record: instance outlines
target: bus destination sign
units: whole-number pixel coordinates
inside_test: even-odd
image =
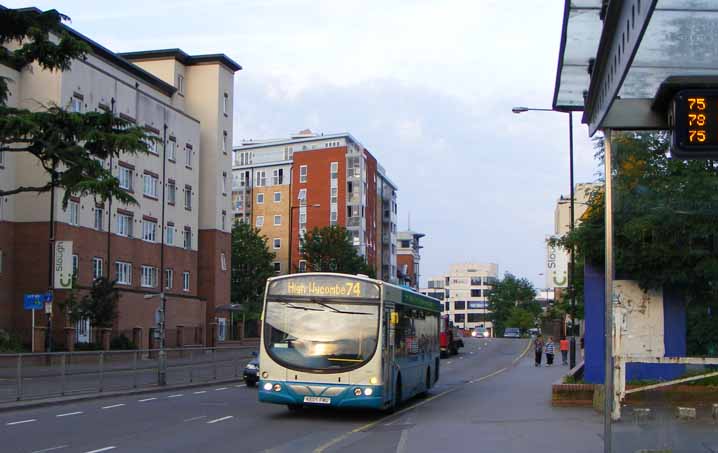
[[[366,299],[379,299],[379,286],[373,283],[351,278],[323,275],[317,275],[315,276],[300,276],[285,278],[274,281],[270,284],[269,291],[269,295],[308,297],[328,297]]]
[[[673,109],[673,126],[671,146],[671,154],[677,158],[688,159],[702,159],[718,157],[718,90],[693,89],[679,91],[674,98]]]

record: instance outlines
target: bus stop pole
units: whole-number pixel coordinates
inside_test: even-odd
[[[604,453],[612,453],[612,418],[614,397],[613,393],[613,318],[613,272],[614,268],[613,243],[613,202],[612,197],[613,193],[612,180],[612,131],[608,128],[604,133],[605,152],[604,150],[605,176],[605,272],[604,278],[605,282],[605,296],[604,300],[605,308],[604,340],[605,344],[604,361],[605,370],[604,379]]]

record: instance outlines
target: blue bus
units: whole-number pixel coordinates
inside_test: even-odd
[[[300,273],[268,279],[265,296],[259,361],[260,365],[259,398],[261,402],[287,405],[292,411],[305,406],[373,408],[390,411],[403,401],[428,391],[439,379],[439,324],[441,305],[439,301],[411,290],[362,276],[327,273]]]

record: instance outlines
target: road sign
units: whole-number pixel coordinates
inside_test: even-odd
[[[46,294],[25,294],[23,301],[23,309],[28,310],[42,309],[45,301]]]
[[[54,289],[71,289],[74,271],[72,262],[73,242],[71,241],[55,241],[54,266]]]
[[[547,246],[547,262],[546,284],[548,288],[562,288],[568,286],[568,255],[566,251],[559,246],[548,243]]]

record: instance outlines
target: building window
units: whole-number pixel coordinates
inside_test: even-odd
[[[337,179],[338,177],[338,162],[331,162],[330,167],[330,175],[331,179]]]
[[[275,203],[277,203],[281,202],[281,192],[274,192],[274,197],[273,199]]]
[[[257,216],[256,219],[256,224],[255,224],[257,228],[259,228],[263,226],[264,222],[264,217],[262,216]]]
[[[153,198],[158,198],[158,177],[148,173],[144,173],[144,195]]]
[[[72,262],[73,278],[77,278],[79,274],[79,256],[73,253],[72,258]]]
[[[176,185],[175,181],[171,180],[167,183],[167,201],[169,205],[174,205],[176,201]]]
[[[104,209],[99,207],[95,207],[94,218],[94,228],[99,231],[103,231],[104,215]]]
[[[157,272],[158,272],[157,268],[143,265],[141,268],[141,286],[146,287],[153,288],[157,286]]]
[[[272,181],[273,185],[279,185],[283,184],[283,169],[274,169],[272,172]]]
[[[300,212],[299,219],[299,223],[302,224],[306,224],[307,220],[307,216],[306,212]]]
[[[188,250],[191,249],[192,245],[192,235],[191,228],[186,226],[183,232],[183,242],[184,248]]]
[[[193,151],[191,147],[186,145],[185,150],[185,166],[189,168],[193,167],[192,166],[192,155]]]
[[[147,135],[147,139],[144,141],[146,142],[148,151],[153,154],[157,155],[159,154],[158,147],[160,140],[158,136],[153,133],[151,133]]]
[[[457,310],[461,309],[465,309],[465,301],[455,301],[454,304],[454,309]]]
[[[188,292],[190,289],[190,272],[183,272],[183,291]]]
[[[120,188],[124,189],[131,192],[133,191],[132,179],[133,173],[132,169],[123,166],[119,166],[118,175],[119,184]]]
[[[336,225],[337,223],[338,214],[336,211],[332,211],[330,214],[330,221],[331,225]]]
[[[280,274],[281,272],[281,263],[279,262],[274,262],[273,265],[275,274]]]
[[[306,272],[306,264],[307,264],[305,260],[300,260],[298,264],[298,271],[302,273],[305,272]]]
[[[165,242],[169,245],[173,245],[174,241],[174,237],[175,229],[174,224],[172,224],[168,223],[166,230],[166,238]]]
[[[142,239],[149,242],[156,242],[157,221],[154,221],[145,219],[142,223]]]
[[[185,209],[190,210],[192,209],[192,187],[188,185],[185,185],[184,200],[184,205]]]
[[[481,290],[479,289],[471,289],[471,297],[481,297]]]
[[[454,317],[454,322],[456,323],[460,323],[464,322],[465,316],[464,314],[455,314]]]
[[[228,173],[224,172],[222,174],[222,194],[225,195],[226,195],[227,191],[227,174]]]
[[[93,280],[95,280],[103,276],[103,268],[104,268],[103,264],[103,259],[98,257],[94,257],[92,258]]]
[[[82,113],[83,109],[83,99],[76,95],[71,98],[70,108],[71,112],[78,113]]]
[[[117,215],[117,234],[121,236],[132,237],[133,216],[127,214],[119,213]]]
[[[80,206],[79,202],[75,201],[70,201],[68,210],[69,214],[69,223],[76,226],[79,225],[79,214]]]
[[[228,145],[228,136],[227,131],[223,131],[222,144],[222,151],[225,155],[227,153]]]
[[[179,74],[177,74],[177,89],[178,93],[184,95],[184,91],[185,87],[184,86],[184,79],[183,75]]]
[[[281,239],[279,238],[274,238],[273,241],[273,248],[276,249],[280,249],[281,247]]]
[[[298,200],[300,201],[300,205],[302,206],[306,205],[307,199],[307,189],[300,189],[298,193]]]
[[[227,264],[226,257],[225,253],[221,253],[220,256],[220,266],[222,271],[226,271],[227,269]]]
[[[258,193],[256,197],[256,203],[259,204],[263,204],[264,202],[264,193]]]
[[[308,166],[306,165],[301,165],[300,168],[300,183],[305,183],[307,182],[308,170]]]
[[[167,144],[166,151],[166,156],[169,161],[174,162],[176,161],[176,140],[174,137],[170,137]]]
[[[255,186],[258,187],[262,187],[266,186],[266,171],[262,170],[261,171],[257,171],[256,175],[256,179]]]
[[[117,261],[115,266],[117,283],[125,285],[131,285],[132,277],[132,264],[125,262]]]
[[[227,116],[229,112],[229,98],[228,93],[224,93],[223,100],[223,112],[225,116]]]
[[[281,215],[274,215],[274,226],[281,226]]]
[[[331,188],[330,203],[333,204],[337,204],[338,200],[338,188],[334,187],[335,188]]]
[[[165,289],[172,289],[173,285],[173,269],[169,268],[168,267],[165,271]]]

